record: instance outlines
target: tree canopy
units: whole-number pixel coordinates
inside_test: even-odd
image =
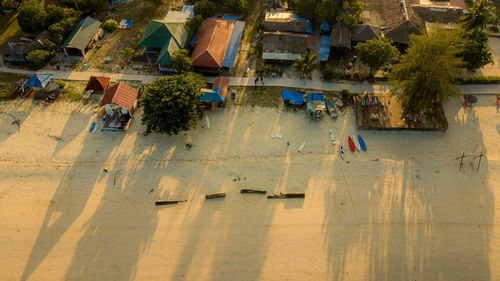
[[[188,55],[188,50],[184,49],[180,49],[180,50],[175,51],[171,59],[173,64],[173,68],[179,73],[184,73],[190,71],[192,66],[192,61],[190,57]]]
[[[494,5],[492,0],[474,0],[469,8],[469,12],[462,17],[462,24],[464,28],[468,30],[478,28],[482,30],[486,30],[489,23],[495,25],[499,22],[496,16],[496,9]]]
[[[370,67],[370,76],[373,76],[373,74],[392,58],[399,56],[399,52],[397,48],[391,44],[392,42],[388,39],[382,38],[384,39],[371,39],[363,43],[358,43],[355,47],[356,52],[358,57],[362,63]]]
[[[39,67],[43,65],[47,60],[49,58],[50,54],[48,51],[44,50],[35,50],[28,53],[27,61],[34,66]]]
[[[146,87],[141,99],[141,103],[144,110],[142,117],[142,122],[146,127],[146,133],[154,132],[171,134],[176,134],[196,127],[203,114],[203,108],[199,98],[202,94],[199,90],[206,86],[204,78],[200,75],[191,73],[167,76],[163,76],[155,79],[151,84]]]
[[[448,97],[458,95],[460,91],[452,84],[456,75],[462,70],[463,62],[459,55],[461,51],[458,42],[460,39],[460,34],[456,31],[432,30],[424,35],[414,35],[410,36],[410,41],[407,53],[403,55],[399,64],[396,64],[391,67],[390,82],[394,86],[391,92],[396,95],[397,99],[401,104],[403,111],[403,116],[420,113],[423,110],[431,110],[435,103],[443,103]]]
[[[195,13],[196,14],[200,15],[204,18],[206,18],[215,15],[216,11],[216,4],[209,0],[202,0],[195,3],[193,8]]]
[[[193,33],[197,31],[201,25],[203,21],[203,17],[200,15],[197,14],[192,17],[188,19],[186,23],[187,25]]]
[[[239,14],[246,14],[249,8],[248,1],[246,0],[228,0],[226,3],[227,7],[229,12]]]
[[[42,2],[34,0],[24,0],[18,9],[19,14],[17,18],[19,26],[23,32],[28,33],[35,33],[40,32],[44,30],[48,27],[47,20],[48,14]]]
[[[295,60],[292,66],[294,69],[300,72],[306,77],[310,79],[313,71],[318,68],[317,57],[316,55],[311,52],[307,52],[298,59]]]
[[[363,2],[359,0],[297,0],[296,6],[296,10],[299,15],[313,21],[317,19],[323,20],[333,25],[342,20],[346,25],[351,26],[355,25],[361,22],[360,16],[363,9]]]
[[[471,30],[462,30],[462,40],[458,43],[461,45],[462,51],[460,55],[463,59],[465,68],[469,71],[473,71],[493,62],[493,56],[490,51],[488,44],[488,35],[486,32],[476,28]]]

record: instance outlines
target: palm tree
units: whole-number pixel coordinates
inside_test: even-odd
[[[492,24],[496,25],[498,22],[495,15],[496,9],[493,4],[492,0],[474,0],[472,4],[469,9],[469,13],[464,15],[462,19],[462,22],[465,28],[469,29],[473,29],[478,28],[482,30],[486,29],[488,24]]]
[[[299,58],[295,60],[294,65],[293,63],[292,68],[300,72],[305,76],[310,79],[313,71],[318,68],[317,57],[316,55],[311,52],[307,52]]]

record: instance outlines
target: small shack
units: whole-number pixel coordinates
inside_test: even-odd
[[[229,79],[222,76],[218,76],[220,77],[215,78],[212,89],[207,89],[203,88],[199,90],[204,94],[198,99],[202,101],[207,109],[211,109],[213,103],[217,103],[224,108],[224,102],[225,104],[229,83]]]
[[[82,19],[79,23],[74,29],[63,44],[64,51],[67,56],[81,57],[85,57],[86,52],[88,51],[103,33],[100,27],[101,26],[101,22],[91,17],[87,17]]]
[[[108,130],[126,130],[131,122],[134,111],[137,106],[137,98],[139,94],[138,90],[129,86],[124,83],[118,83],[107,90],[101,101],[100,106],[101,110],[104,108],[103,116],[104,114],[104,120],[103,129]]]
[[[111,78],[107,77],[101,77],[91,76],[89,80],[85,89],[85,91],[91,91],[94,93],[100,93],[108,89],[110,81]]]
[[[22,42],[8,42],[3,45],[0,49],[0,53],[3,57],[4,61],[11,62],[27,62],[27,56],[30,52],[44,47],[43,41],[49,32],[45,31],[38,35],[35,39],[28,42],[20,41]]]

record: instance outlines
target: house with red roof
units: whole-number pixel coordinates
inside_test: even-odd
[[[104,108],[104,120],[103,129],[116,130],[125,130],[129,125],[132,119],[133,114],[137,106],[137,99],[139,94],[138,90],[125,84],[120,82],[107,90],[102,99],[100,105],[100,109]]]

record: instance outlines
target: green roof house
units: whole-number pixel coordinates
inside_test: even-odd
[[[172,65],[171,57],[175,51],[182,49],[185,45],[189,35],[189,29],[184,22],[174,21],[151,20],[141,38],[138,45],[147,48],[146,53],[159,54],[156,63],[162,65]]]
[[[98,40],[100,31],[101,22],[91,17],[87,17],[82,19],[79,23],[74,29],[63,44],[64,52],[69,56],[75,56],[84,57],[88,49]]]

